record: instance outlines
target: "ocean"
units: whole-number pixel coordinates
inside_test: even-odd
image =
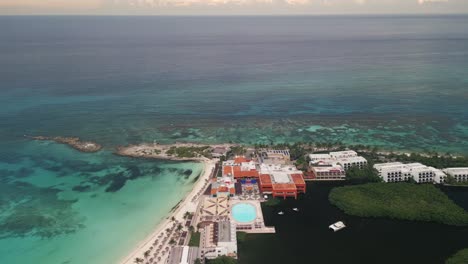
[[[201,164],[132,159],[113,155],[114,147],[133,143],[186,141],[208,143],[231,142],[237,143],[330,142],[371,145],[382,149],[404,151],[432,151],[468,154],[468,16],[302,16],[174,17],[4,16],[0,21],[0,263],[114,263],[128,252],[155,227],[190,189],[202,169]],[[23,135],[75,136],[102,144],[105,150],[97,153],[81,153],[66,146],[50,142],[31,141]]]

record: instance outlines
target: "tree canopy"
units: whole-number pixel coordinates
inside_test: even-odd
[[[329,197],[330,202],[348,214],[364,217],[387,217],[406,220],[431,221],[451,225],[464,226],[468,226],[468,213],[449,199],[447,195],[433,185],[425,184],[395,183],[390,184],[386,183],[370,183],[368,184],[340,187],[335,188],[330,192]]]

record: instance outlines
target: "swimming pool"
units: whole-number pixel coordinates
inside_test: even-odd
[[[237,203],[239,204],[235,204],[232,208],[232,215],[235,221],[242,223],[246,223],[254,221],[257,215],[255,206],[251,204],[247,203]]]

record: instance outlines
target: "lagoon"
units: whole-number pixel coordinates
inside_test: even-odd
[[[262,206],[265,224],[269,226],[274,225],[276,229],[276,234],[248,234],[244,240],[239,245],[239,264],[260,263],[353,263],[419,263],[440,264],[457,251],[468,246],[468,227],[457,227],[433,223],[393,220],[382,218],[365,218],[346,215],[339,209],[331,205],[328,201],[328,194],[332,188],[343,185],[343,183],[309,183],[307,187],[307,193],[298,200],[288,199],[275,206]],[[442,188],[460,206],[468,210],[468,190],[460,188]],[[344,221],[347,227],[336,233],[329,230],[327,226],[338,221]],[[285,215],[278,215],[278,211],[284,211]],[[299,211],[295,212],[291,209],[297,207]]]

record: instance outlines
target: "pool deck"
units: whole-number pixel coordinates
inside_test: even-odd
[[[254,206],[256,210],[256,219],[251,222],[245,223],[237,222],[232,216],[231,218],[233,222],[237,225],[237,231],[249,233],[276,233],[275,227],[271,227],[265,226],[261,205],[259,200],[244,200],[230,199],[230,208],[233,208],[234,205],[239,204],[245,203],[250,204]]]

